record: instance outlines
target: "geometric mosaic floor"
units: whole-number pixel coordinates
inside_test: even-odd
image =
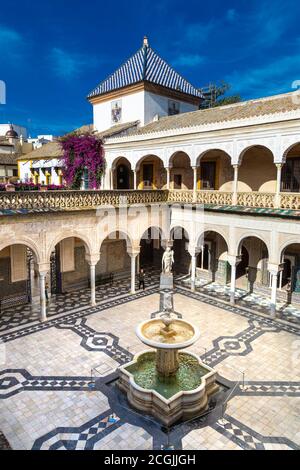
[[[256,292],[250,293],[245,290],[240,288],[236,288],[235,297],[237,304],[248,308],[252,308],[263,313],[270,311],[271,304],[271,300],[265,295],[260,294]],[[202,279],[196,279],[196,289],[201,292],[205,292],[207,294],[213,296],[217,296],[227,301],[230,299],[230,285],[223,285],[216,282],[208,282]],[[277,301],[276,308],[277,306],[277,316],[283,319],[300,325],[300,307],[292,304],[287,304],[283,302]],[[190,279],[188,276],[184,276],[181,280],[181,284],[190,287]]]
[[[199,341],[190,348],[206,363],[214,367],[230,386],[226,406],[213,409],[208,415],[190,422],[175,426],[167,432],[151,419],[134,412],[113,384],[116,368],[144,349],[134,332],[136,324],[149,318],[158,310],[159,298],[157,286],[132,295],[120,290],[119,295],[103,297],[97,306],[91,308],[81,294],[74,306],[49,317],[48,321],[42,324],[33,318],[9,324],[9,318],[5,319],[0,337],[0,429],[13,449],[159,449],[163,448],[192,449],[300,449],[300,329],[295,325],[277,321],[225,303],[217,298],[209,297],[200,292],[193,293],[178,285],[174,298],[175,311],[199,327],[201,335]],[[91,372],[96,367],[97,384],[91,388]]]

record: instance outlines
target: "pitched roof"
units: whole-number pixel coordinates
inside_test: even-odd
[[[17,165],[17,160],[18,154],[8,153],[0,153],[0,164],[5,165]]]
[[[24,154],[18,157],[19,160],[24,160],[51,158],[62,158],[62,150],[59,141],[52,141],[26,154]],[[108,129],[99,133],[94,134],[103,139],[114,136],[123,134],[128,131],[128,130],[137,126],[139,121],[135,121],[127,123],[119,124],[115,125]],[[80,133],[89,132],[93,130],[93,125],[84,125],[74,131],[80,134]]]
[[[194,111],[161,118],[157,121],[150,123],[147,125],[133,130],[129,132],[130,136],[148,134],[177,129],[186,128],[217,123],[253,118],[257,116],[270,115],[278,113],[283,113],[291,111],[300,110],[299,96],[296,100],[294,92],[273,96],[266,98],[252,100],[230,105]]]
[[[144,40],[143,46],[131,57],[113,73],[106,79],[99,84],[93,91],[89,93],[88,98],[92,98],[127,86],[135,84],[139,82],[146,81],[177,91],[200,98],[202,97],[201,91],[194,87],[171,67],[149,46],[147,41]]]

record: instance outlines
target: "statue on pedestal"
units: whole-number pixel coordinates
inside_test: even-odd
[[[167,274],[171,274],[172,272],[172,267],[174,263],[174,251],[169,247],[167,247],[163,255],[162,260],[162,273]]]

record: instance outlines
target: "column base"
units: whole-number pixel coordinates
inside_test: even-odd
[[[272,304],[270,307],[270,313],[272,317],[276,317],[276,305]]]
[[[235,294],[234,292],[230,292],[230,304],[235,305]]]

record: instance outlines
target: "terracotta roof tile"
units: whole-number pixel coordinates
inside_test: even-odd
[[[293,100],[294,92],[289,94],[274,96],[273,97],[247,101],[236,104],[195,111],[161,118],[157,121],[140,128],[131,131],[129,135],[141,135],[181,128],[186,128],[221,122],[220,123],[258,116],[275,114],[300,109],[299,96],[297,100]]]

